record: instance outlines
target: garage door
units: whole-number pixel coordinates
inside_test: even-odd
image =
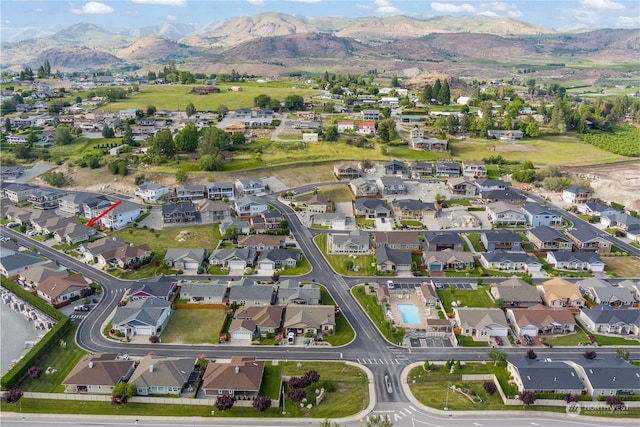
[[[192,270],[194,270],[198,268],[198,263],[192,262],[189,262],[185,263],[185,269]]]
[[[251,340],[251,333],[248,331],[241,330],[243,331],[235,331],[231,333],[231,339],[234,340]]]
[[[236,261],[230,261],[228,265],[229,269],[238,270],[244,270],[246,264],[244,261],[238,260]]]

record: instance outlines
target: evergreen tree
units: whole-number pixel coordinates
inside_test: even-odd
[[[394,73],[392,77],[390,85],[394,88],[400,86],[397,74]]]
[[[445,105],[449,105],[450,101],[450,89],[449,84],[447,79],[445,79],[443,84],[439,91],[437,100],[442,104]]]
[[[132,145],[134,141],[131,126],[127,123],[126,122],[124,126],[123,137],[123,143],[126,144]]]
[[[432,94],[432,98],[439,100],[440,93],[441,87],[442,89],[442,84],[440,80],[441,79],[436,79],[436,80],[433,87]]]
[[[193,115],[197,112],[196,108],[193,103],[192,104],[191,102],[187,104],[185,108],[185,112],[187,116],[187,117],[191,117]]]

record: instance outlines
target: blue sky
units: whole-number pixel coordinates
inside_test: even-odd
[[[369,16],[404,15],[421,18],[443,15],[469,16],[508,17],[556,29],[579,25],[595,28],[640,28],[640,0],[585,0],[563,1],[544,0],[524,1],[436,1],[414,0],[405,1],[385,0],[357,0],[349,1],[327,0],[206,0],[120,0],[116,1],[2,0],[0,4],[0,25],[3,29],[40,26],[53,23],[68,25],[80,22],[89,22],[110,30],[170,23],[206,24],[235,17],[273,11],[306,16],[310,18],[325,16],[360,17]]]

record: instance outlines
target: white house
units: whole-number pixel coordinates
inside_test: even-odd
[[[140,205],[127,201],[123,201],[121,204],[109,212],[100,219],[101,224],[105,227],[115,230],[122,228],[132,222],[142,214],[143,210]]]
[[[139,186],[138,187],[135,193],[136,196],[140,198],[144,201],[150,203],[154,203],[159,201],[162,197],[167,195],[170,191],[169,187],[159,184],[151,182],[147,183],[144,183]]]

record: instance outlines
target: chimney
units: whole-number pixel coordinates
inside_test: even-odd
[[[239,373],[240,369],[239,365],[238,367],[237,365],[235,368],[235,373]]]
[[[88,365],[89,368],[93,368],[93,361],[90,361]]]
[[[150,365],[149,366],[149,372],[154,372],[154,365],[152,364]]]

